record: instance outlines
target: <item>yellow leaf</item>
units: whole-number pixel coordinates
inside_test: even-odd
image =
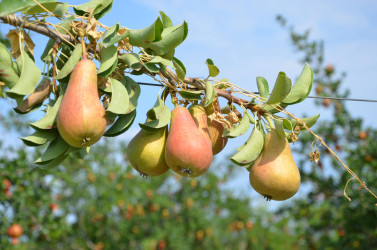
[[[11,53],[13,58],[16,59],[20,56],[21,52],[20,49],[20,45],[24,42],[29,51],[33,54],[33,52],[35,45],[28,34],[23,30],[21,31],[17,29],[12,29],[14,30],[10,30],[6,36],[10,41],[12,50]]]

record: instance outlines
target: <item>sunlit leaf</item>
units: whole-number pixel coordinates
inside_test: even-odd
[[[119,61],[123,62],[129,67],[134,70],[140,70],[142,66],[140,60],[139,56],[135,53],[127,53],[119,57]]]
[[[145,28],[136,30],[129,30],[128,32],[129,42],[131,45],[138,46],[146,48],[149,48],[150,45],[156,38],[157,40],[161,38],[161,34],[163,29],[163,25],[159,17],[157,20],[151,25]]]
[[[212,85],[209,81],[206,81],[206,94],[204,102],[204,107],[205,107],[212,103],[213,100],[215,96],[215,91]]]
[[[209,76],[214,77],[215,77],[220,73],[219,69],[215,66],[212,60],[208,58],[206,61],[206,63],[208,67],[209,72]]]
[[[288,104],[293,104],[301,102],[306,99],[306,98],[309,94],[312,88],[313,82],[313,72],[309,65],[307,64],[306,64],[297,80],[293,86],[289,94],[288,95],[282,102]]]
[[[184,41],[187,36],[188,31],[188,27],[186,22],[183,23],[183,24],[171,27],[165,28],[164,29],[161,35],[162,39],[155,42],[152,42],[149,47],[153,50],[159,55],[163,55],[168,53],[174,49],[180,44]]]
[[[44,144],[55,139],[56,138],[58,134],[57,130],[47,130],[43,131],[36,131],[32,134],[26,137],[20,139],[28,146],[39,146]]]
[[[81,59],[82,57],[82,46],[81,44],[77,44],[71,55],[67,61],[64,65],[62,69],[61,69],[56,77],[57,80],[61,79],[65,77],[73,71],[73,70]]]
[[[119,81],[115,79],[111,79],[111,87],[112,89],[111,100],[106,112],[110,112],[114,114],[126,114],[128,110],[129,101],[128,92],[125,86]]]
[[[138,99],[140,95],[141,92],[140,85],[131,78],[127,76],[126,76],[121,79],[122,84],[125,85],[125,86],[127,90],[129,99],[129,103],[127,113],[129,113],[136,109],[136,108],[138,104]]]
[[[250,121],[249,116],[247,113],[246,115],[247,111],[246,109],[244,112],[244,114],[239,124],[238,125],[233,127],[229,130],[224,130],[224,136],[228,137],[229,138],[234,138],[239,136],[242,135],[247,132],[250,126]]]
[[[170,123],[171,116],[171,112],[169,108],[165,105],[163,100],[160,98],[158,98],[153,108],[148,111],[147,114],[147,122],[143,123],[139,123],[140,127],[143,129],[147,131],[154,131],[157,129],[164,127]]]
[[[274,87],[272,91],[268,100],[267,99],[267,104],[275,104],[279,103],[284,100],[284,99],[289,93],[291,89],[291,81],[286,75],[284,72],[280,72],[278,76]]]
[[[259,126],[255,126],[250,136],[246,142],[232,158],[231,156],[231,161],[238,165],[244,166],[250,164],[256,160],[261,153],[263,149],[264,143],[264,138],[263,134],[258,127]]]
[[[97,20],[98,20],[111,10],[112,6],[112,0],[92,0],[88,2],[74,7],[74,9],[75,13],[82,16],[87,13],[89,9],[91,9],[94,16]]]
[[[315,116],[305,118],[301,118],[300,120],[305,123],[308,128],[312,127],[317,121],[320,116],[320,114],[318,114]],[[294,119],[290,119],[290,121],[294,130],[297,127],[295,126],[299,126],[302,131],[304,129],[303,126]]]
[[[37,130],[41,130],[50,129],[54,127],[56,119],[57,114],[63,97],[61,94],[51,108],[51,106],[50,105],[45,116],[40,120],[36,122],[32,123],[30,123],[30,126]]]
[[[182,81],[183,81],[186,75],[186,69],[182,62],[178,59],[175,57],[173,57],[173,65],[175,69],[177,77]]]
[[[203,91],[199,90],[192,91],[186,90],[181,90],[177,92],[179,93],[179,95],[183,98],[187,100],[201,100],[202,98]]]
[[[98,71],[98,76],[104,77],[112,73],[113,69],[114,71],[118,60],[117,57],[117,50],[115,46],[113,45],[110,46],[102,49],[101,54],[101,61],[100,59],[101,65]],[[115,64],[115,68],[114,66]]]
[[[0,16],[5,16],[11,14],[28,9],[29,8],[37,5],[35,1],[31,0],[2,0],[0,3]],[[58,2],[54,0],[38,0],[38,3],[45,5],[45,3],[51,3],[58,4]]]
[[[27,95],[33,92],[41,77],[41,72],[40,70],[25,52],[17,59],[18,64],[20,64],[22,69],[20,77],[15,86],[8,91],[7,90],[7,95],[12,98],[19,98],[23,96]]]
[[[263,77],[258,77],[256,78],[257,82],[257,85],[259,93],[260,96],[266,99],[268,99],[269,95],[269,86],[267,80]]]

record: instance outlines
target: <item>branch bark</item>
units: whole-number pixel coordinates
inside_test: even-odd
[[[230,91],[221,90],[215,88],[215,91],[217,95],[222,97],[226,99],[231,103],[234,103],[240,106],[242,106],[241,105],[250,110],[253,112],[257,112],[258,114],[262,115],[266,112],[262,109],[261,109],[259,105],[254,105],[249,103],[249,101],[233,96]],[[189,77],[185,77],[184,82],[202,90],[205,90],[205,86],[200,83],[196,78]]]
[[[53,39],[58,43],[62,42],[68,44],[75,44],[75,40],[70,36],[65,34],[59,34],[58,32],[51,29],[46,25],[38,24],[33,24],[26,21],[24,21],[20,18],[14,15],[9,15],[4,17],[0,17],[0,21],[1,20],[5,23],[9,24],[16,27],[21,27],[21,26],[25,28],[36,32],[45,36],[49,37]]]

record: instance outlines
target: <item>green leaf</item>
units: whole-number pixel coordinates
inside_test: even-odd
[[[112,6],[112,0],[92,0],[88,2],[74,7],[74,9],[75,13],[82,16],[87,13],[89,8],[93,10],[94,17],[98,20],[111,10]]]
[[[163,25],[164,28],[168,28],[173,26],[173,24],[171,20],[164,12],[160,11],[159,11]]]
[[[52,0],[48,1],[44,0],[46,1],[38,1],[44,8],[35,3],[34,6],[29,7],[29,8],[22,11],[23,14],[29,14],[29,15],[41,13],[47,13],[45,9],[46,9],[51,12],[61,3]],[[40,3],[43,2],[45,3]]]
[[[21,55],[17,60],[18,64],[20,64],[22,69],[20,77],[14,87],[7,91],[7,95],[12,98],[17,99],[15,98],[20,98],[33,92],[41,77],[41,73],[40,69],[36,66],[32,59],[28,56],[28,54],[24,52]]]
[[[134,46],[138,46],[146,48],[149,48],[151,43],[155,40],[157,39],[157,40],[161,38],[162,31],[163,29],[163,25],[159,17],[157,20],[151,25],[145,28],[136,30],[130,30],[128,31],[129,43]]]
[[[247,113],[246,115],[247,111],[246,109],[244,112],[243,118],[242,116],[240,123],[236,126],[232,127],[229,131],[225,130],[224,131],[224,136],[230,138],[234,138],[239,136],[242,135],[247,132],[250,126],[250,121],[249,116]]]
[[[178,59],[175,57],[173,57],[173,65],[176,72],[178,78],[182,81],[184,80],[186,73],[186,69],[182,62]]]
[[[317,121],[320,116],[320,114],[318,114],[315,116],[304,118],[299,119],[303,122],[305,122],[307,127],[309,128],[313,126]],[[297,127],[295,126],[299,126],[301,130],[304,130],[303,126],[300,124],[294,119],[291,119],[289,120],[291,123],[294,130]]]
[[[280,112],[278,109],[276,109],[278,105],[283,108],[285,108],[289,105],[280,103],[279,104],[275,104],[267,105],[262,106],[262,108],[264,111],[272,114]]]
[[[63,17],[64,15],[67,11],[69,7],[69,4],[67,3],[63,3],[58,5],[57,5],[53,12],[54,15],[58,17]]]
[[[267,80],[263,77],[258,77],[256,78],[257,82],[257,88],[258,86],[259,95],[264,98],[268,99],[269,93],[269,86]]]
[[[156,130],[157,129],[167,126],[170,122],[171,116],[171,112],[169,108],[165,105],[163,100],[160,98],[158,98],[153,108],[148,111],[147,114],[147,122],[143,123],[139,123],[139,126],[143,129],[151,132]]]
[[[185,90],[182,90],[178,91],[178,92],[183,99],[188,100],[201,100],[202,98],[201,96],[203,92],[200,90],[193,91]]]
[[[56,79],[60,80],[61,79],[65,77],[73,71],[73,70],[81,59],[82,57],[82,46],[81,44],[77,44],[71,55],[68,60],[64,65],[62,69],[61,69],[56,77]]]
[[[204,103],[204,107],[205,107],[212,103],[213,100],[215,96],[215,91],[212,85],[209,81],[204,82],[206,83],[206,94]]]
[[[283,124],[283,120],[279,119],[272,119],[274,120],[275,128],[277,132],[277,133],[281,138],[285,138],[285,136],[286,138]]]
[[[281,102],[289,93],[291,89],[291,81],[286,75],[284,72],[280,72],[278,76],[274,87],[268,100],[267,99],[267,104],[276,104]]]
[[[208,58],[206,61],[206,63],[208,67],[209,72],[209,76],[214,77],[215,77],[220,73],[219,69],[215,66],[212,60]]]
[[[19,76],[16,71],[13,67],[13,60],[11,56],[11,54],[8,49],[4,44],[0,43],[0,81],[4,82],[8,88],[11,88],[15,86],[19,79]]]
[[[45,144],[46,142],[54,140],[57,136],[58,134],[57,130],[47,130],[43,131],[36,131],[32,134],[26,137],[20,139],[28,146],[39,146]]]
[[[112,125],[105,133],[104,136],[110,137],[114,137],[119,135],[123,133],[129,129],[133,123],[136,116],[136,109],[133,110],[133,111],[127,114],[123,115],[119,115],[115,122]]]
[[[114,71],[118,60],[117,57],[117,50],[115,46],[113,45],[110,46],[102,49],[101,54],[101,61],[100,59],[101,65],[98,71],[97,75],[103,77],[107,76],[112,73],[113,69]],[[115,64],[115,68],[114,66]]]
[[[282,102],[288,104],[293,104],[301,102],[306,99],[306,98],[309,94],[312,88],[313,82],[313,72],[311,68],[308,64],[306,64],[297,80],[293,86],[292,89],[288,95]]]
[[[109,44],[109,43],[114,36],[117,35],[119,28],[119,22],[118,22],[109,29],[104,37],[103,42],[103,44],[105,48],[113,44]]]
[[[119,57],[119,61],[124,63],[130,68],[134,70],[140,70],[142,67],[139,56],[135,53],[128,53]]]
[[[164,28],[162,33],[161,35],[162,39],[155,42],[152,42],[149,47],[153,50],[159,55],[163,55],[168,53],[175,48],[184,41],[187,36],[188,31],[188,27],[186,22],[183,23],[183,24],[171,27],[165,28]]]
[[[5,16],[11,14],[13,14],[20,11],[23,11],[34,6],[38,6],[39,7],[33,0],[2,0],[0,3],[0,16]],[[58,2],[54,0],[38,0],[38,4],[39,3],[43,6],[48,7],[46,8],[51,8],[51,4],[55,5],[55,6],[59,3]],[[55,7],[54,8],[50,9],[53,10]],[[32,13],[27,13],[30,14]]]
[[[67,151],[70,146],[66,143],[60,135],[54,140],[55,141],[50,142],[49,146],[47,147],[45,151],[41,156],[41,157],[37,159],[34,163],[40,165],[44,165],[57,158],[62,155]]]
[[[261,153],[263,149],[264,143],[264,138],[263,134],[259,129],[257,125],[256,125],[253,130],[250,136],[244,145],[239,150],[230,160],[236,164],[239,165],[243,166],[248,165],[255,161],[259,156]]]
[[[60,95],[52,107],[48,106],[47,112],[45,116],[40,120],[36,122],[32,123],[30,123],[30,126],[34,128],[36,130],[40,130],[51,129],[54,127],[56,119],[57,114],[63,97],[64,96]]]
[[[106,112],[110,112],[114,114],[126,114],[128,110],[129,101],[128,92],[125,86],[119,81],[111,78],[111,85],[112,91],[111,100]]]
[[[126,76],[121,79],[122,84],[125,85],[125,86],[127,90],[129,99],[129,103],[127,113],[129,113],[136,109],[138,103],[138,99],[140,95],[141,92],[140,85],[131,78],[127,76]]]
[[[70,25],[75,19],[74,16],[70,16],[69,18],[65,18],[62,22],[57,24],[56,26],[56,30],[60,33],[63,34],[67,34],[67,32],[66,30],[70,31],[71,30]],[[52,59],[50,54],[51,50],[52,49],[55,42],[55,40],[51,38],[50,38],[47,43],[43,52],[40,58],[42,61],[46,63],[50,63]]]
[[[165,66],[169,66],[173,67],[173,62],[172,64],[171,60],[166,59],[159,56],[154,56],[149,62],[149,63],[153,63],[155,64],[157,63]]]
[[[160,71],[158,67],[157,68],[156,64],[152,63],[148,63],[150,62],[144,64],[144,65],[147,70],[153,73],[159,73]]]
[[[284,128],[290,131],[293,131],[294,128],[293,127],[290,120],[286,119],[285,120],[284,118],[283,123]]]

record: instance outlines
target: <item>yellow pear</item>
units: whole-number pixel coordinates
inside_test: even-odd
[[[281,138],[275,129],[273,129],[266,135],[263,152],[256,161],[250,171],[250,184],[255,190],[269,200],[275,200],[280,201],[285,200],[293,196],[298,191],[300,184],[300,174],[296,164],[295,164],[287,138]]]
[[[167,137],[167,125],[166,127],[159,129],[155,132],[148,132],[141,130],[130,142],[127,149],[127,156],[130,163],[137,171],[143,175],[148,176],[158,176],[164,173],[169,170],[169,168],[166,163],[164,154],[165,150],[165,145]]]

